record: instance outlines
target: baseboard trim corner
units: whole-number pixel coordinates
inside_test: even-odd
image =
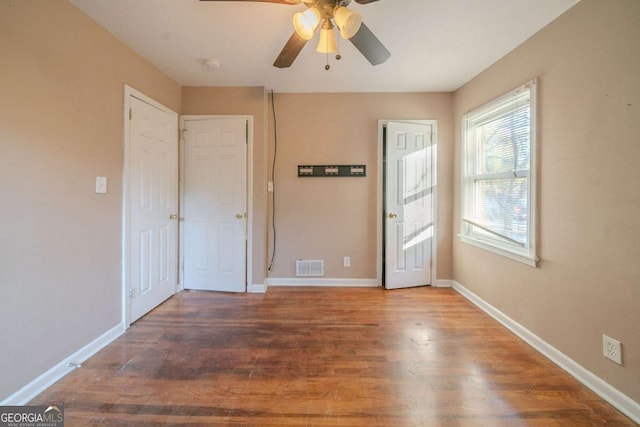
[[[436,279],[432,285],[433,287],[442,288],[449,288],[453,287],[453,280],[449,279]]]
[[[259,284],[250,284],[248,288],[248,293],[266,293],[268,288],[268,286],[266,281],[265,279],[265,283]]]
[[[451,285],[456,291],[523,340],[551,361],[576,379],[635,422],[640,424],[640,404],[579,364],[575,361],[511,318],[490,304],[461,284],[454,280]]]
[[[124,323],[120,323],[72,354],[67,357],[49,369],[19,390],[0,402],[0,406],[18,406],[25,405],[34,398],[63,377],[76,368],[68,365],[82,363],[106,346],[125,332],[125,328]]]

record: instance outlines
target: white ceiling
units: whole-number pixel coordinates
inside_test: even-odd
[[[386,63],[372,67],[349,41],[340,40],[341,62],[330,57],[331,70],[325,71],[326,55],[315,52],[318,34],[308,43],[290,69],[276,69],[272,64],[293,31],[291,22],[293,13],[306,9],[304,5],[289,5],[244,1],[152,0],[70,0],[77,6],[114,35],[181,85],[186,86],[264,86],[277,92],[363,92],[450,91],[455,90],[502,57],[580,0],[383,0],[365,5],[352,2],[350,8],[361,13],[366,24],[393,54]],[[208,70],[202,65],[205,59],[216,59],[220,64],[219,70]]]

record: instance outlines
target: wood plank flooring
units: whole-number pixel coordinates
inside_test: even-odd
[[[267,294],[234,294],[186,291],[178,294],[133,325],[126,333],[31,402],[35,404],[64,403],[66,426],[102,425],[295,426],[588,426],[600,425],[627,426],[637,425],[450,289],[421,288],[389,291],[373,288],[270,288]]]

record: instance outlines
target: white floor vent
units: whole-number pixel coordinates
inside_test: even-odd
[[[324,276],[324,260],[296,260],[296,277]]]

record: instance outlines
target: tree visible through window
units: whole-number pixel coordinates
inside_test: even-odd
[[[535,99],[535,81],[532,81],[487,104],[463,116],[462,155],[462,211],[461,238],[465,241],[535,265]]]

